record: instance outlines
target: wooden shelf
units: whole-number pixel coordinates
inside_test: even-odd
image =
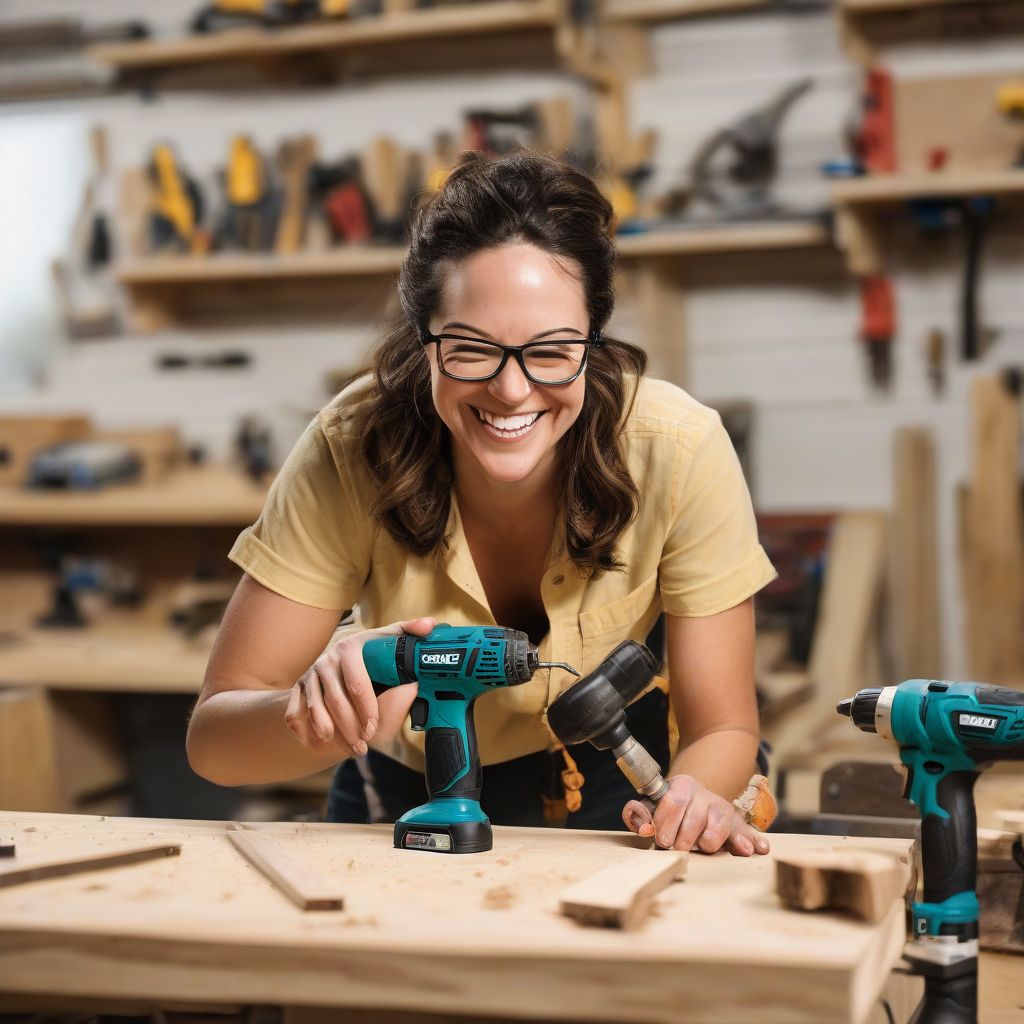
[[[920,11],[940,7],[963,6],[981,6],[1001,2],[1001,0],[840,0],[840,9],[844,12],[852,14],[863,14],[884,13],[904,11]]]
[[[253,482],[238,472],[222,466],[181,469],[158,483],[113,485],[94,492],[41,491],[7,487],[0,495],[0,526],[67,526],[150,525],[243,526],[254,521],[262,510],[267,487]]]
[[[663,228],[643,233],[618,236],[616,244],[621,258],[637,258],[747,250],[766,250],[822,246],[829,244],[829,233],[821,223],[808,220],[793,220],[678,228],[673,230]]]
[[[319,253],[302,253],[286,256],[265,255],[163,256],[137,259],[120,265],[116,273],[118,280],[130,286],[269,279],[362,276],[397,273],[405,253],[404,248],[395,246],[382,247],[352,246]]]
[[[912,175],[878,175],[852,179],[836,183],[832,188],[832,200],[839,205],[861,205],[894,203],[920,198],[981,195],[1008,195],[1024,193],[1024,170],[1007,170],[1003,171],[940,173]]]
[[[726,13],[742,10],[768,7],[771,0],[609,0],[603,15],[606,20],[614,22],[655,22]]]
[[[218,254],[210,256],[193,256],[140,258],[120,265],[116,272],[117,279],[129,287],[166,286],[239,281],[369,276],[397,273],[405,254],[403,247],[353,247],[318,253],[301,253],[287,256]],[[616,245],[623,258],[750,249],[790,248],[827,244],[828,234],[820,224],[810,221],[780,221],[663,229],[618,236]]]
[[[505,34],[533,30],[554,29],[559,20],[556,4],[550,0],[498,0],[468,6],[404,12],[336,22],[325,22],[272,30],[245,28],[172,39],[156,39],[95,46],[87,51],[92,60],[122,71],[151,70],[316,52],[358,50],[420,40]]]
[[[141,624],[133,627],[107,627],[98,625],[79,630],[31,630],[0,643],[0,685],[35,686],[59,689],[98,692],[172,693],[199,693],[210,652],[210,645],[191,643],[168,627]]]

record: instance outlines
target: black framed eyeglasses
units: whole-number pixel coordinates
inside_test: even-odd
[[[510,356],[517,360],[526,378],[538,385],[566,385],[577,379],[586,367],[589,349],[604,346],[600,331],[592,331],[587,338],[542,340],[518,346],[509,346],[472,337],[448,333],[436,335],[424,327],[421,332],[422,344],[437,344],[438,368],[445,376],[459,381],[480,382],[491,380],[502,372]]]

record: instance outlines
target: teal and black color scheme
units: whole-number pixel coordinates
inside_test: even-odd
[[[363,648],[363,661],[378,696],[388,688],[416,682],[420,688],[411,709],[412,729],[425,732],[425,771],[429,802],[405,813],[395,825],[394,845],[398,848],[448,853],[476,853],[492,849],[492,833],[489,820],[479,805],[482,779],[472,708],[477,698],[496,689],[528,682],[539,668],[561,668],[573,674],[580,674],[568,664],[541,662],[526,633],[497,626],[454,626],[439,624],[426,638],[406,634],[371,639]]]
[[[911,926],[912,940],[904,955],[926,979],[925,996],[913,1022],[974,1022],[977,1014],[976,985],[979,907],[976,893],[977,841],[973,788],[980,771],[998,760],[1024,760],[1024,692],[980,683],[913,679],[895,686],[865,689],[838,704],[837,711],[848,716],[861,729],[896,741],[907,773],[904,795],[920,810],[924,899],[913,904]]]

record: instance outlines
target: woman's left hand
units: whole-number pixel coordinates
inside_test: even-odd
[[[743,857],[769,853],[769,845],[764,835],[745,822],[739,811],[728,801],[712,792],[688,775],[668,777],[669,791],[658,803],[654,815],[638,800],[628,801],[621,814],[628,829],[641,836],[654,837],[658,846],[683,851],[697,850],[710,855],[723,847],[733,854]]]

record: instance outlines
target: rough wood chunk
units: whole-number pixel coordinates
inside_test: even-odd
[[[181,849],[180,844],[153,843],[105,851],[98,851],[53,857],[20,863],[15,858],[12,866],[0,869],[0,888],[83,872],[126,865],[167,856],[177,856]]]
[[[751,777],[744,791],[734,802],[746,822],[761,831],[766,831],[774,821],[778,813],[777,803],[765,776],[758,774]]]
[[[900,859],[881,854],[830,849],[820,849],[776,855],[776,891],[783,903],[793,909],[846,911],[868,922],[878,922],[888,913],[894,901],[902,897],[910,884],[911,872],[909,864]]]
[[[687,857],[685,853],[656,850],[640,851],[580,880],[560,893],[560,913],[584,924],[627,929],[636,928],[650,912],[655,895],[685,873]]]
[[[295,861],[270,836],[233,824],[226,833],[233,846],[278,888],[301,910],[341,910],[344,906],[343,896],[327,886],[324,879],[313,875],[306,868]]]

